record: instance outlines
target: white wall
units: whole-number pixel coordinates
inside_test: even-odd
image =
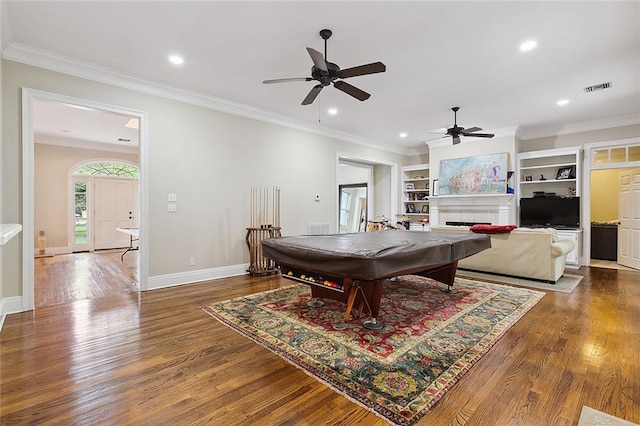
[[[244,239],[249,220],[251,186],[279,186],[282,190],[281,224],[285,235],[306,233],[309,222],[330,222],[336,230],[336,157],[338,152],[349,153],[357,157],[402,165],[408,159],[399,155],[314,134],[75,77],[9,61],[3,61],[3,142],[2,213],[5,221],[21,223],[21,111],[20,89],[26,87],[146,112],[149,119],[149,217],[148,230],[149,276],[153,277],[184,273],[195,270],[187,264],[189,257],[196,257],[196,269],[220,268],[248,263],[249,259]],[[16,244],[4,252],[2,297],[21,295],[22,246]],[[177,213],[167,213],[167,193],[177,193]],[[314,194],[321,194],[321,202],[315,202]]]

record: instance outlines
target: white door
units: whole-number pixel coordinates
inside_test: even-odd
[[[618,264],[636,269],[640,269],[640,168],[621,172],[620,177],[621,187],[619,197],[619,208],[620,224],[618,228]]]
[[[137,227],[137,180],[133,179],[109,178],[95,178],[94,186],[95,190],[94,204],[95,218],[95,242],[94,246],[95,250],[104,249],[128,247],[130,242],[129,235],[116,231],[117,227]]]

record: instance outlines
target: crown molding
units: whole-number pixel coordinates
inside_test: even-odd
[[[19,43],[13,42],[8,45],[1,54],[4,59],[82,78],[176,101],[282,126],[339,140],[367,147],[404,155],[412,155],[418,151],[381,143],[354,135],[313,125],[262,109],[166,84],[143,79],[91,63],[60,55]]]
[[[585,122],[571,123],[565,125],[542,128],[534,128],[518,127],[518,134],[521,139],[526,140],[570,134],[599,130],[610,128],[620,127],[640,124],[640,115],[636,115],[633,114],[610,119],[597,120]]]

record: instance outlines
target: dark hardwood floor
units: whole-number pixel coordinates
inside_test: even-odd
[[[200,309],[208,303],[288,285],[281,278],[244,276],[145,292],[132,292],[41,307],[34,311],[7,316],[0,338],[0,424],[190,424],[251,425],[386,424],[381,419],[335,392],[267,350],[216,321]],[[431,425],[576,425],[583,405],[640,424],[640,272],[585,267],[570,273],[584,275],[582,283],[570,294],[550,292],[494,345],[418,424]]]

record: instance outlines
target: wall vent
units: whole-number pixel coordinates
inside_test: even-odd
[[[590,93],[596,91],[603,90],[611,87],[611,82],[605,82],[607,83],[603,83],[586,87],[584,89],[585,93]]]
[[[308,234],[311,235],[319,235],[330,234],[330,223],[309,223],[308,226]]]

